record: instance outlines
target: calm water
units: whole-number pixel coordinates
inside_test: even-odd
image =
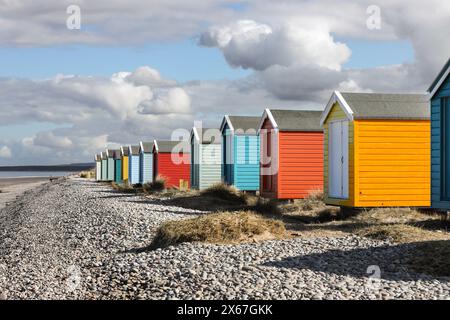
[[[69,172],[52,172],[32,171],[14,171],[6,172],[0,171],[0,179],[3,178],[8,178],[29,177],[59,177],[64,176],[70,174]]]

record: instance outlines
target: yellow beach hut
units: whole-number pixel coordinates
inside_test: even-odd
[[[122,169],[121,167],[122,174],[121,172],[122,181],[125,183],[129,182],[128,181],[129,165],[128,167],[129,161],[129,147],[127,146],[123,146],[120,148],[120,152],[122,161]]]
[[[430,206],[430,108],[426,94],[388,94],[366,93],[343,93],[335,91],[329,101],[321,117],[321,124],[324,129],[324,197],[327,204],[348,207],[372,207],[403,206],[426,207]]]

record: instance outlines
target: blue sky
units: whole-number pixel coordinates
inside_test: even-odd
[[[182,82],[192,80],[206,80],[235,79],[248,75],[251,71],[230,67],[218,49],[199,46],[194,38],[182,41],[150,43],[146,45],[133,47],[121,46],[103,46],[81,45],[37,47],[19,47],[0,48],[0,76],[39,79],[52,77],[57,74],[91,75],[108,76],[119,71],[131,71],[140,66],[147,65],[160,71],[163,76]],[[399,64],[414,61],[414,51],[409,41],[374,41],[337,38],[336,40],[343,42],[352,50],[352,56],[343,67],[350,68],[369,68],[394,64]]]

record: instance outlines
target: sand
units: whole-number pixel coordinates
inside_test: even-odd
[[[12,202],[19,196],[28,190],[32,189],[45,183],[50,181],[48,177],[22,177],[18,178],[0,178],[0,210],[4,208],[7,204]]]

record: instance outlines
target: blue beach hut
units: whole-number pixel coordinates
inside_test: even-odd
[[[235,186],[238,189],[245,191],[258,191],[260,186],[260,164],[259,138],[257,132],[261,117],[239,116],[232,116],[226,115],[223,119],[220,129],[222,137],[222,179],[224,183]]]
[[[450,210],[450,58],[433,82],[428,90],[430,94],[431,108],[431,204],[432,208]]]
[[[139,178],[140,167],[139,148],[141,148],[137,145],[133,145],[135,146],[129,146],[129,160],[128,167],[129,165],[128,183],[131,185],[139,184],[140,183]]]

